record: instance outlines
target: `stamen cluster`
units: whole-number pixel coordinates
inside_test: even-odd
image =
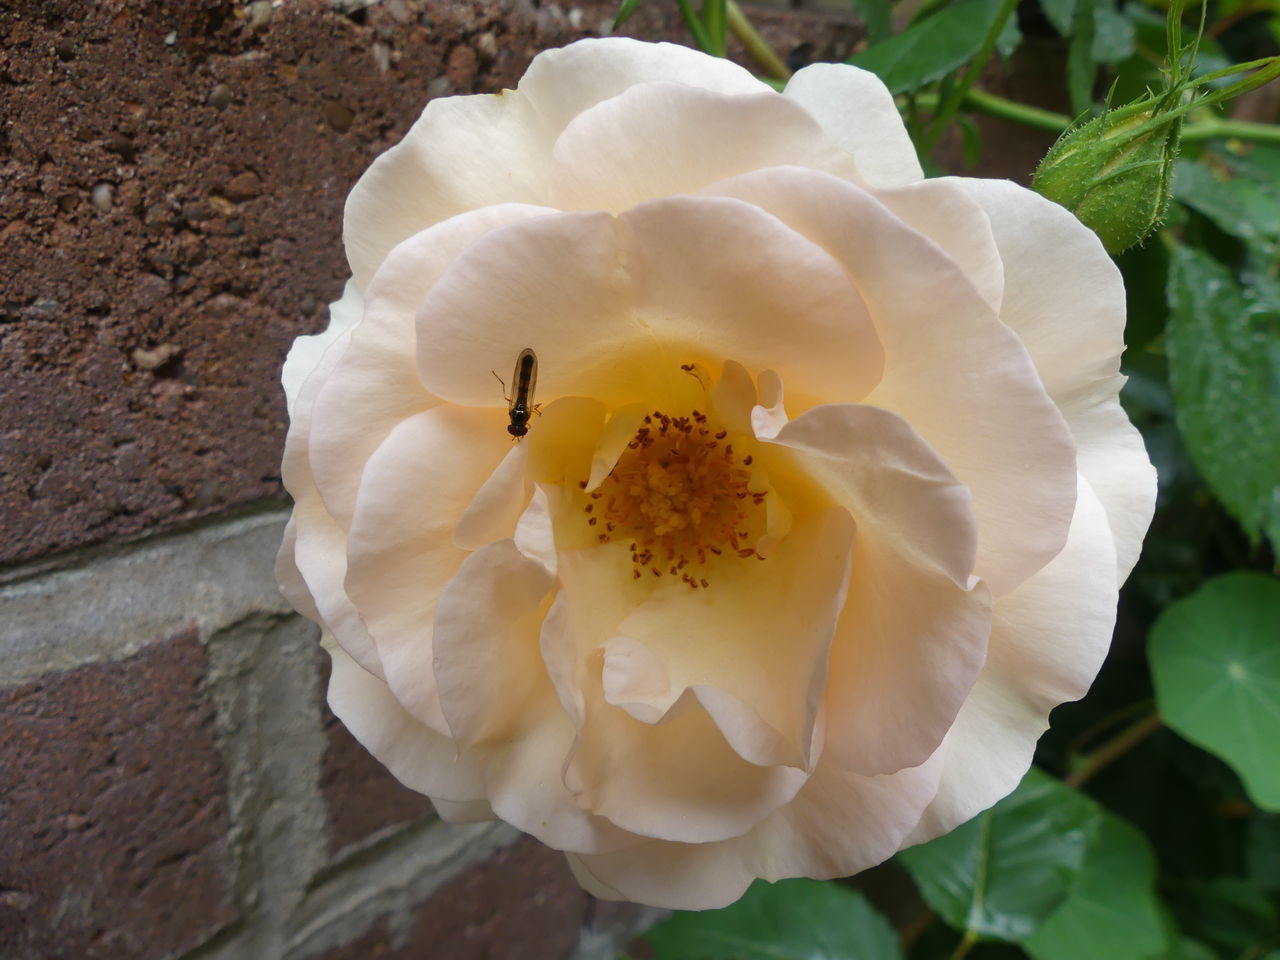
[[[739,458],[724,429],[716,431],[706,415],[694,409],[689,416],[672,417],[657,410],[646,417],[605,481],[591,493],[585,508],[590,526],[604,526],[597,539],[602,543],[629,538],[634,578],[639,579],[647,569],[654,577],[676,576],[693,589],[709,587],[706,570],[714,557],[764,558],[750,545],[763,530],[765,492],[750,489],[752,455]]]

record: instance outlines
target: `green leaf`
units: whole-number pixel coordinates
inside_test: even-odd
[[[641,0],[622,0],[619,6],[618,11],[614,19],[613,30],[617,30],[635,13],[639,6]]]
[[[890,0],[851,0],[855,16],[862,21],[867,35],[868,43],[874,45],[889,37],[892,31],[892,9]]]
[[[1040,0],[1040,6],[1046,17],[1059,34],[1064,37],[1071,36],[1076,7],[1076,0]]]
[[[1156,860],[1146,839],[1140,831],[1119,817],[1103,812],[1100,827],[1088,851],[1082,872],[1067,899],[1023,944],[1035,960],[1093,960],[1104,957],[1146,960],[1166,948],[1166,938],[1155,890]]]
[[[698,14],[706,30],[707,40],[710,45],[709,52],[716,56],[723,57],[726,52],[726,33],[727,27],[726,0],[704,0]]]
[[[1001,6],[1001,0],[960,0],[954,4],[850,58],[848,62],[876,73],[894,94],[917,89],[940,78],[966,64],[978,51]]]
[[[795,878],[771,884],[757,880],[737,903],[723,909],[703,912],[679,912],[650,930],[646,936],[655,951],[655,960],[856,960],[901,960],[899,941],[891,926],[858,892],[834,883]]]
[[[1181,159],[1176,165],[1173,191],[1175,198],[1206,216],[1225,232],[1245,239],[1280,236],[1280,191],[1272,184],[1264,185],[1245,178],[1225,179],[1201,163]]]
[[[1260,889],[1272,892],[1280,892],[1280,814],[1257,813],[1249,823],[1245,848],[1248,877]]]
[[[1185,738],[1222,759],[1236,770],[1252,800],[1267,811],[1280,810],[1280,580],[1255,572],[1234,572],[1208,580],[1197,592],[1168,607],[1152,626],[1148,650],[1160,712],[1169,726]]]
[[[1186,937],[1182,937],[1171,944],[1168,950],[1164,953],[1159,955],[1155,960],[1218,960],[1218,955],[1203,943]]]
[[[1212,490],[1255,542],[1261,532],[1280,547],[1280,445],[1277,441],[1277,425],[1280,421],[1280,302],[1268,301],[1262,293],[1243,289],[1227,269],[1201,250],[1179,246],[1172,253],[1166,295],[1171,309],[1165,339],[1179,425],[1192,460]]]
[[[1010,796],[947,835],[920,846],[902,851],[897,857],[914,878],[926,902],[952,927],[987,937],[1018,941],[1030,937],[1043,920],[1064,902],[1084,862],[1086,851],[1100,821],[1100,814],[1091,800],[1034,768]]]
[[[1136,33],[1133,21],[1118,11],[1114,0],[1096,0],[1094,11],[1094,31],[1092,43],[1092,58],[1100,63],[1112,64],[1120,62],[1133,54],[1136,46]]]

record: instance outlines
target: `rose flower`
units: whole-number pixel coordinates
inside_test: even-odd
[[[732,63],[678,47],[607,38],[538,55],[514,92],[433,100],[402,142],[378,158],[353,189],[345,209],[345,245],[353,275],[325,333],[297,340],[283,372],[291,418],[283,471],[296,504],[279,559],[279,580],[296,607],[321,625],[334,664],[328,702],[354,735],[405,784],[430,796],[445,819],[500,818],[566,853],[579,880],[597,895],[690,909],[733,902],[754,878],[846,876],[954,827],[1011,791],[1026,770],[1053,706],[1084,695],[1108,650],[1119,586],[1134,563],[1154,505],[1154,471],[1118,400],[1125,307],[1121,278],[1094,235],[1063,209],[1010,182],[924,178],[889,92],[873,75],[845,65],[811,65],[778,94]],[[526,348],[537,363],[508,379]]]

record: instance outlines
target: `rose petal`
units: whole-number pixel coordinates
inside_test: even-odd
[[[646,837],[701,843],[742,835],[770,812],[790,801],[808,777],[806,772],[790,767],[761,767],[746,762],[732,749],[692,691],[686,692],[658,725],[645,724],[605,701],[601,680],[603,652],[592,654],[583,687],[585,713],[575,752],[566,771],[566,781],[582,806],[626,831]]]
[[[396,778],[411,789],[431,796],[438,804],[441,800],[467,803],[484,800],[484,786],[477,767],[466,758],[458,756],[454,743],[446,736],[421,723],[405,710],[383,681],[364,670],[337,644],[330,640],[324,643],[332,658],[332,670],[329,683],[328,700],[331,709],[358,741],[385,765]]]
[[[783,91],[785,96],[804,107],[833,142],[853,155],[860,180],[871,187],[894,187],[923,180],[923,172],[892,95],[882,81],[871,72],[849,65],[818,63],[804,67],[792,76]]]
[[[656,82],[637,85],[576,115],[556,140],[549,173],[551,203],[566,210],[605,210],[616,214],[649,200],[694,192],[716,180],[754,169],[791,163],[853,177],[857,171],[848,155],[829,140],[809,113],[792,101],[766,89],[754,95],[729,95],[674,83]]]
[[[619,95],[635,85],[657,81],[665,81],[727,94],[756,94],[769,91],[769,87],[740,66],[722,58],[709,57],[683,46],[667,43],[647,43],[624,37],[611,37],[578,42],[540,53],[532,62],[519,83],[519,93],[535,103],[538,114],[549,130],[559,132],[576,116],[599,102]]]
[[[901,418],[886,411],[858,404],[815,407],[788,423],[770,443],[794,451],[799,466],[851,513],[859,529],[848,596],[832,647],[826,698],[828,713],[825,761],[865,775],[882,774],[919,764],[934,752],[949,728],[982,667],[990,624],[990,602],[984,585],[969,586],[977,534],[968,492]]]
[[[401,703],[421,721],[444,733],[447,729],[439,707],[432,671],[432,624],[439,595],[466,555],[453,544],[453,531],[474,493],[511,448],[500,411],[446,406],[431,408],[395,426],[365,467],[348,541],[347,590],[375,641],[390,686]]]
[[[1103,508],[1086,480],[1081,476],[1076,513],[1066,547],[1057,558],[1013,592],[997,600],[986,665],[938,754],[944,766],[938,793],[910,841],[919,843],[956,827],[1013,790],[1030,765],[1037,740],[1048,725],[1048,713],[1061,702],[1082,698],[1099,670],[1109,647],[1116,614],[1117,588],[1113,574],[1115,554]]]
[[[359,290],[350,279],[345,286],[341,298],[329,305],[330,323],[324,331],[313,335],[299,337],[294,340],[281,370],[281,380],[290,417],[294,417],[296,400],[304,382],[314,372],[326,350],[341,336],[352,328],[360,320],[363,309],[363,300]]]
[[[759,765],[787,764],[808,770],[815,720],[826,680],[828,651],[844,601],[855,528],[846,510],[838,509],[797,519],[791,532],[766,560],[723,558],[708,571],[709,588],[695,591],[673,580],[657,589],[618,626],[616,635],[633,641],[622,649],[631,663],[619,662],[613,639],[604,657],[606,702],[641,706],[651,724],[672,708],[685,690],[692,689],[731,745],[744,759]],[[636,643],[660,664],[668,686],[659,690],[649,678],[653,669],[633,650]]]
[[[438,402],[421,384],[417,373],[414,316],[426,294],[460,252],[494,228],[548,214],[548,208],[515,204],[505,204],[467,212],[412,236],[391,250],[366,288],[363,319],[352,334],[349,347],[327,377],[316,398],[309,456],[315,482],[330,512],[343,526],[349,525],[362,469],[366,461],[394,425]],[[504,406],[501,388],[493,377],[487,405]]]
[[[955,263],[937,245],[903,223],[865,191],[821,172],[789,168],[758,171],[717,185],[714,190],[756,203],[832,253],[850,274],[872,314],[885,354],[884,377],[865,401],[900,413],[972,492],[979,531],[977,571],[996,596],[1009,591],[1054,556],[1064,544],[1074,502],[1074,443],[1060,412],[1045,393],[1034,365],[1016,335],[998,319]],[[902,282],[904,264],[910,264],[911,283]],[[791,391],[797,379],[780,369]]]
[[[628,899],[657,906],[697,910],[723,907],[736,900],[756,877],[772,881],[801,875],[821,879],[847,876],[878,864],[895,853],[933,795],[941,765],[932,760],[921,766],[878,777],[864,777],[821,764],[792,802],[781,807],[745,835],[719,842],[693,844],[650,841],[618,853],[568,857],[576,876],[591,893],[609,899]]]
[[[533,347],[539,359],[538,397],[545,399],[568,395],[589,396],[614,406],[693,393],[699,385],[679,366],[699,358],[733,357],[751,370],[771,366],[787,378],[792,373],[816,396],[858,400],[873,386],[879,374],[880,352],[871,325],[843,271],[821,250],[755,207],[732,200],[685,197],[656,201],[614,219],[602,214],[562,214],[518,223],[490,232],[460,256],[428,295],[418,317],[420,371],[427,389],[456,403],[477,404],[493,401],[492,368],[508,365],[523,346]]]
[[[904,187],[874,191],[874,196],[907,225],[928,237],[952,259],[991,308],[999,312],[1004,292],[1004,265],[985,210],[952,178],[938,178],[918,182]]]
[[[558,702],[541,661],[539,635],[555,581],[542,565],[523,556],[509,539],[489,545],[468,557],[440,597],[434,629],[435,671],[443,710],[462,752],[479,764],[492,810],[502,819],[562,849],[597,852],[620,849],[636,839],[577,806],[559,775],[574,743],[574,727]]]
[[[956,183],[986,209],[1005,268],[1006,292],[1000,318],[1018,333],[1036,365],[1048,391],[1063,412],[1078,447],[1078,469],[1087,478],[1104,507],[1115,538],[1119,581],[1123,582],[1136,561],[1155,506],[1155,476],[1140,435],[1121,408],[1117,397],[1125,379],[1118,375],[1126,319],[1123,280],[1095,234],[1064,209],[1026,189],[1004,181],[957,179]]]

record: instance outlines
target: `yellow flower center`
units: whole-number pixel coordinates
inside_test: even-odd
[[[604,527],[598,538],[600,542],[629,541],[635,579],[647,572],[656,577],[677,576],[693,589],[708,587],[707,568],[716,557],[762,558],[752,546],[765,528],[764,491],[751,489],[753,456],[735,450],[724,429],[717,430],[705,414],[694,409],[689,416],[671,417],[657,410],[646,417],[607,478],[590,495],[585,508],[590,526]]]

